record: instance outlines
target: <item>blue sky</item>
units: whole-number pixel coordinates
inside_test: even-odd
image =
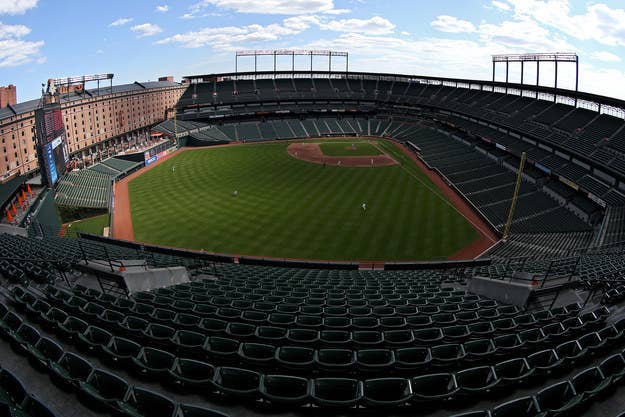
[[[241,49],[307,48],[345,50],[350,53],[350,68],[355,71],[393,72],[484,79],[491,78],[490,54],[497,53],[576,51],[580,57],[580,90],[625,98],[625,3],[621,0],[584,1],[580,0],[340,0],[110,0],[106,2],[63,0],[0,0],[0,85],[17,84],[19,102],[38,97],[41,83],[49,78],[96,73],[115,73],[114,83],[154,80],[161,75],[174,75],[178,81],[182,75],[234,71],[234,51]],[[574,66],[562,65],[558,84],[564,88],[573,88]],[[553,69],[546,63],[541,69],[541,84],[553,83]],[[253,59],[240,60],[240,70],[253,69]],[[289,60],[279,61],[279,68],[290,69]],[[519,68],[511,68],[512,81],[518,79]],[[259,62],[265,70],[271,67],[271,59]],[[533,68],[526,69],[527,79],[534,79]],[[304,58],[296,64],[302,70],[308,61]],[[327,64],[319,59],[316,67],[325,69]],[[343,62],[337,59],[335,69],[342,68]]]

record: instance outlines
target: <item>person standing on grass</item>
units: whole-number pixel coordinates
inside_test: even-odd
[[[366,203],[364,200],[361,205],[361,209],[364,211],[366,211]]]

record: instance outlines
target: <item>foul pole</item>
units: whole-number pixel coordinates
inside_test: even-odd
[[[522,152],[521,158],[517,176],[514,192],[510,208],[502,239],[504,241],[506,241],[509,234],[510,227],[512,222],[517,201],[520,187],[522,179],[522,175],[525,163],[526,157],[526,152]]]

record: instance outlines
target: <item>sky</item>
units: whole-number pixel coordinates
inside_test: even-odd
[[[154,80],[160,76],[173,75],[178,82],[182,76],[233,71],[235,51],[245,49],[327,49],[349,52],[349,70],[482,79],[492,78],[491,54],[505,53],[576,52],[580,58],[580,90],[625,99],[625,0],[586,1],[582,0],[196,0],[110,0],[104,3],[91,0],[0,0],[0,85],[16,84],[19,102],[40,97],[41,84],[50,78],[114,72],[114,84]],[[560,64],[558,79],[560,88],[574,88],[574,64]],[[553,64],[541,64],[541,85],[553,85]],[[239,71],[253,70],[253,58],[240,58]],[[520,81],[520,65],[510,65],[510,81]],[[269,57],[259,60],[259,70],[272,70],[273,60]],[[535,82],[535,65],[528,64],[525,69],[526,79]],[[290,69],[290,57],[278,59],[278,69]],[[296,69],[308,69],[309,58],[296,59]],[[327,70],[327,61],[317,57],[313,68]],[[345,63],[339,57],[333,60],[333,70],[343,70]],[[505,76],[504,65],[499,65],[496,77],[502,81]]]

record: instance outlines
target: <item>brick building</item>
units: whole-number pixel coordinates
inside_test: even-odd
[[[187,86],[171,81],[147,82],[135,83],[91,90],[76,89],[68,93],[59,94],[70,155],[77,159],[87,159],[96,154],[112,155],[137,141],[137,137],[149,135],[150,127],[164,120],[167,109],[173,107]],[[15,174],[25,174],[38,169],[34,113],[41,103],[38,99],[16,104],[0,110],[0,178]]]
[[[10,84],[7,86],[0,86],[0,108],[4,108],[9,105],[13,105],[17,103],[16,94],[16,89],[15,85]]]

